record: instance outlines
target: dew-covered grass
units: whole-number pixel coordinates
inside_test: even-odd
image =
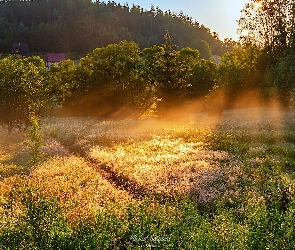
[[[38,164],[30,167],[27,163],[29,154],[28,139],[23,133],[7,135],[5,131],[1,131],[0,166],[0,219],[0,248],[7,249],[295,249],[295,174],[295,112],[291,110],[285,111],[266,108],[227,110],[219,117],[210,117],[205,114],[187,115],[169,120],[104,120],[72,117],[43,119],[41,123],[43,139],[42,151],[43,157]]]

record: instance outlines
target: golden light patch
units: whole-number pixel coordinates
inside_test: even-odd
[[[203,144],[191,142],[187,142],[180,138],[177,139],[173,138],[156,136],[150,140],[131,144],[128,146],[121,146],[109,148],[94,147],[90,152],[89,157],[100,161],[102,165],[107,164],[111,170],[131,181],[136,183],[142,187],[149,193],[154,193],[166,196],[171,194],[184,195],[190,195],[196,193],[200,198],[200,192],[203,192],[202,199],[206,200],[208,198],[204,198],[208,192],[205,182],[209,182],[219,178],[221,174],[218,161],[229,159],[229,155],[224,152],[207,150],[203,148]]]
[[[254,4],[254,8],[257,9],[262,9],[263,5],[262,2],[258,1],[260,2],[255,2]]]

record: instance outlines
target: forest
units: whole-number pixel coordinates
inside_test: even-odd
[[[6,54],[11,52],[12,44],[17,43],[24,42],[29,44],[29,48],[32,53],[39,54],[50,52],[57,52],[70,53],[71,57],[83,56],[87,53],[98,47],[104,47],[112,43],[118,43],[123,40],[135,41],[141,49],[155,45],[161,45],[164,41],[163,36],[167,28],[174,37],[174,43],[181,49],[185,47],[189,47],[199,50],[202,57],[208,59],[212,53],[218,55],[229,50],[232,42],[229,38],[226,42],[222,42],[218,37],[218,33],[209,31],[211,30],[183,13],[174,13],[169,10],[163,11],[159,7],[151,6],[149,10],[145,10],[139,6],[120,5],[113,1],[106,2],[85,0],[55,0],[45,1],[41,0],[29,1],[2,1],[0,3],[0,53]]]
[[[0,71],[0,249],[213,249],[295,249],[295,19],[295,0],[249,0],[242,9],[238,25],[239,41],[220,41],[217,34],[182,13],[176,14],[153,7],[145,11],[139,6],[120,5],[113,2],[78,0],[39,0],[34,1],[2,0],[0,4],[0,42],[1,46]],[[46,69],[43,54],[49,51],[66,52],[69,58]],[[10,55],[11,46],[15,41],[29,44],[31,56]],[[220,55],[220,61],[212,61],[212,55]]]

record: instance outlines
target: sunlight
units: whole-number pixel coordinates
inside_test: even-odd
[[[254,8],[257,9],[262,9],[262,2],[259,1],[254,3]]]

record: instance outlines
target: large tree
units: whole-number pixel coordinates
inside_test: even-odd
[[[73,60],[68,59],[59,63],[58,65],[52,64],[49,71],[47,72],[47,76],[48,88],[50,95],[55,105],[62,105],[72,97],[72,95],[76,93],[80,86],[78,82],[78,78],[76,76],[76,69]]]
[[[144,78],[149,81],[151,87],[155,88],[155,94],[158,101],[158,110],[161,115],[165,115],[165,113],[179,105],[188,97],[191,85],[188,81],[188,79],[191,75],[198,62],[200,54],[198,50],[194,50],[190,48],[184,48],[180,51],[176,49],[176,47],[172,42],[172,37],[167,30],[164,37],[166,42],[160,46],[154,46],[143,50],[144,68]]]
[[[250,0],[241,12],[241,16],[238,21],[239,27],[238,31],[240,35],[240,39],[242,43],[252,43],[260,47],[268,48],[269,52],[276,56],[283,51],[285,47],[293,41],[295,25],[295,0]]]
[[[263,80],[265,85],[275,90],[275,95],[279,97],[280,103],[284,106],[288,106],[290,96],[290,92],[294,87],[293,79],[294,73],[293,67],[295,58],[294,54],[295,44],[295,0],[250,0],[245,6],[241,13],[241,17],[239,20],[240,41],[245,44],[254,44],[262,49],[261,55],[257,69],[260,70],[260,75],[264,75],[263,79],[260,79],[261,83]]]
[[[7,126],[10,133],[15,126],[21,126],[28,122],[29,114],[32,112],[39,114],[47,107],[50,99],[49,96],[48,87],[45,80],[45,76],[46,70],[44,61],[38,57],[33,57],[22,59],[15,59],[11,57],[8,57],[0,60],[0,124]]]
[[[148,89],[141,75],[142,67],[142,60],[140,56],[140,49],[136,43],[124,40],[117,44],[110,44],[106,47],[96,48],[85,57],[81,59],[80,63],[77,67],[76,72],[76,79],[79,83],[81,91],[73,104],[76,110],[84,114],[108,116],[115,114],[115,113],[124,115],[121,111],[128,108],[136,113],[141,113],[146,106],[146,103],[150,97],[146,93]]]

